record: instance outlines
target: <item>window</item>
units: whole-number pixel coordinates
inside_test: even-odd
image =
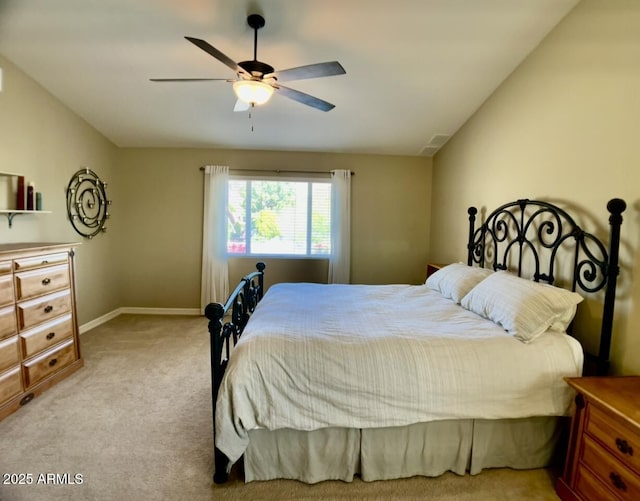
[[[329,180],[295,181],[249,179],[231,179],[229,183],[227,211],[228,218],[227,233],[227,252],[231,255],[275,255],[308,257],[319,256],[330,256],[331,252],[330,232],[331,224],[331,184]]]

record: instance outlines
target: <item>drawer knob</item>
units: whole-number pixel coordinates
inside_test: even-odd
[[[618,449],[622,454],[627,454],[625,455],[633,456],[633,447],[629,445],[627,441],[623,439],[619,438],[616,438],[615,442]]]
[[[46,285],[50,284],[51,280],[48,278],[46,278],[42,280],[42,284],[46,286]]]
[[[55,336],[55,332],[51,332],[47,334],[46,339],[49,340],[53,339]]]
[[[57,358],[55,358],[50,360],[48,365],[51,367],[55,366],[57,363]],[[626,485],[625,488],[626,490]],[[613,473],[612,474],[613,476]]]
[[[49,313],[53,310],[53,306],[49,305],[45,307],[44,310],[45,313]]]
[[[609,476],[613,484],[616,488],[620,490],[625,491],[627,490],[627,487],[620,475],[616,473],[612,472],[611,472]]]

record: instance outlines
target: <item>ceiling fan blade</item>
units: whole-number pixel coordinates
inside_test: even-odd
[[[335,107],[335,105],[305,93],[281,85],[277,85],[277,92],[286,97],[304,104],[326,112],[329,111]]]
[[[290,81],[331,76],[345,74],[346,72],[339,62],[335,61],[327,62],[308,65],[277,71],[270,75],[265,75],[265,77],[274,76],[280,81]]]
[[[220,78],[150,78],[150,81],[155,82],[192,82],[213,81],[232,81],[232,80]]]
[[[249,74],[234,61],[230,58],[217,49],[212,46],[207,42],[203,40],[196,38],[185,36],[185,40],[186,39],[232,69],[236,73]]]
[[[233,111],[236,112],[241,112],[246,111],[250,108],[250,104],[238,99],[235,104]]]

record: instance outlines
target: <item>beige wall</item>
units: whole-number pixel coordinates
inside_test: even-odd
[[[376,156],[317,153],[255,151],[245,150],[126,148],[119,151],[118,165],[121,199],[123,242],[119,249],[118,258],[122,268],[122,305],[137,307],[195,308],[199,306],[202,233],[203,175],[198,167],[208,164],[223,164],[235,169],[268,169],[327,171],[338,168],[355,171],[352,181],[352,283],[419,282],[423,280],[428,246],[431,179],[431,159],[423,157]],[[327,267],[325,260],[279,260],[265,259],[267,266],[267,284],[285,281],[326,281]],[[233,284],[243,275],[255,269],[255,259],[241,259],[230,262],[230,279]]]
[[[3,71],[3,88],[0,94],[0,171],[21,173],[43,193],[43,209],[53,212],[49,214],[16,216],[10,230],[5,216],[0,216],[0,243],[43,241],[47,242],[82,242],[76,253],[79,324],[83,324],[119,307],[117,262],[113,253],[118,241],[118,227],[114,224],[107,234],[101,235],[91,241],[85,240],[75,232],[66,217],[66,187],[72,175],[83,166],[89,167],[105,180],[113,182],[116,147],[11,63],[0,56],[0,66]],[[108,194],[114,201],[114,215],[120,220],[118,209],[119,198],[117,183],[108,186]]]
[[[625,199],[628,205],[622,229],[621,266],[612,351],[613,371],[640,374],[640,284],[634,278],[639,262],[639,224],[640,151],[638,140],[640,126],[640,2],[633,0],[583,0],[507,80],[455,136],[435,158],[433,175],[432,226],[430,256],[432,260],[446,262],[465,258],[466,228],[464,224],[467,206],[476,205],[491,208],[518,198],[546,199],[567,206],[603,238],[608,230],[607,201],[615,196]],[[595,350],[597,314],[592,303],[587,303],[579,323],[588,347]]]
[[[53,214],[17,216],[12,229],[0,218],[0,242],[66,241],[82,243],[77,252],[78,311],[80,325],[92,321],[121,307],[199,308],[203,188],[203,175],[198,167],[210,163],[226,164],[239,169],[284,169],[329,171],[338,167],[355,171],[352,192],[352,281],[361,283],[418,282],[423,280],[428,247],[431,174],[431,158],[200,149],[119,149],[6,59],[0,57],[0,66],[3,70],[3,90],[0,94],[0,171],[23,173],[43,194],[44,208]],[[74,231],[66,217],[66,187],[72,175],[86,165],[108,183],[107,192],[113,203],[107,232],[91,240],[84,239]],[[267,284],[283,281],[325,281],[328,263],[323,260],[265,260],[268,267]],[[244,274],[254,269],[255,259],[238,259],[231,262],[231,281],[235,283]]]

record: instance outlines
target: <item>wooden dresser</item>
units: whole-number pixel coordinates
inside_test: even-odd
[[[563,475],[556,484],[556,491],[562,500],[582,500],[586,501],[611,500],[640,500],[640,376],[626,376],[624,377],[600,377],[566,378],[567,383],[577,391],[575,413],[573,418],[568,452]]]
[[[5,417],[83,365],[79,344],[76,311],[74,269],[74,244],[27,243],[0,245],[0,419]]]

